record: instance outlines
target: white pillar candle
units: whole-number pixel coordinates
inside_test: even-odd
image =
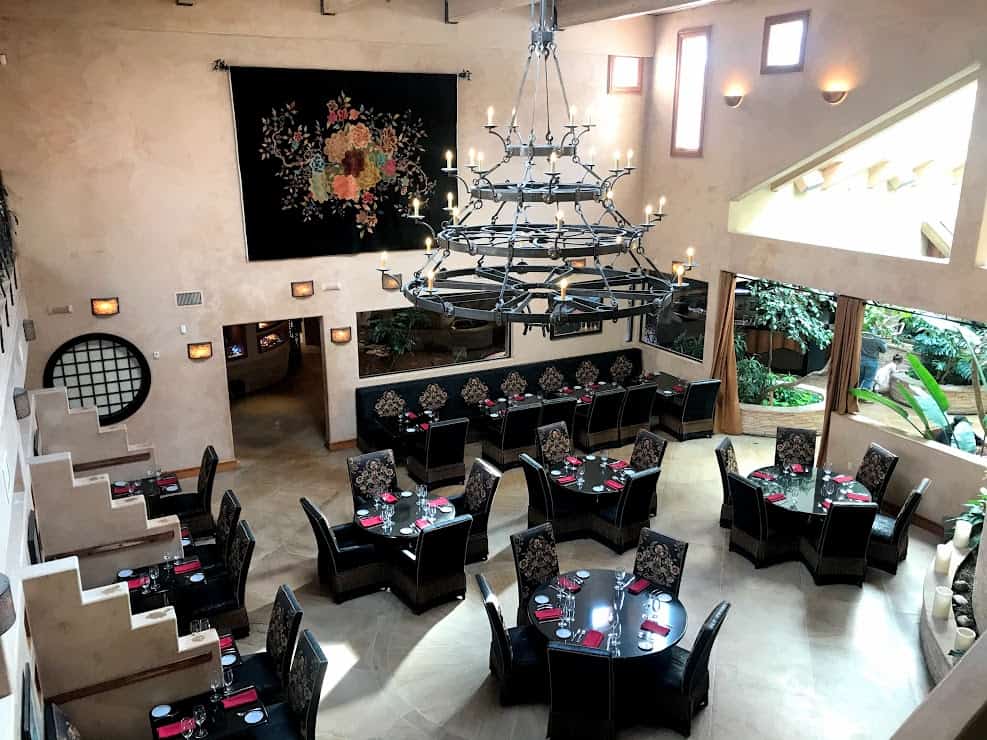
[[[453,154],[451,150],[447,150],[446,155],[446,165],[447,169],[451,169],[452,167]]]
[[[663,215],[665,210],[666,198],[663,194],[659,199],[658,204],[658,214]]]
[[[590,148],[589,153],[589,159],[587,163],[588,166],[593,166],[595,162],[596,152],[596,148]]]
[[[469,166],[472,167],[475,165],[475,160],[476,152],[474,148],[469,148]]]
[[[493,126],[494,109],[492,106],[487,108],[487,126]]]
[[[935,573],[943,575],[948,574],[949,568],[951,562],[952,548],[948,543],[937,545],[934,569]]]
[[[620,152],[615,150],[614,155],[614,169],[619,171],[620,167]]]
[[[479,151],[477,154],[477,158],[478,166],[481,170],[483,168],[484,164],[485,157],[483,151]]]
[[[967,651],[973,644],[977,636],[973,629],[965,627],[957,627],[954,643],[954,650],[963,653]]]
[[[627,159],[627,166],[628,168],[632,167],[634,152],[632,149],[628,149],[626,157]]]
[[[932,611],[933,617],[940,619],[944,619],[948,617],[951,611],[951,607],[953,592],[949,587],[943,586],[938,586],[935,591]]]
[[[972,523],[965,520],[957,520],[953,540],[954,547],[959,548],[965,548],[969,547],[970,538],[972,533]]]
[[[420,201],[417,197],[412,200],[413,212],[414,217],[419,217],[420,213],[420,205],[421,205]]]

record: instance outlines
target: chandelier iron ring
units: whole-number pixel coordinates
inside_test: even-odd
[[[529,224],[488,223],[475,225],[448,225],[439,232],[436,238],[440,246],[454,252],[488,256],[506,257],[517,255],[533,258],[549,258],[553,245],[563,245],[557,248],[562,257],[580,257],[617,255],[627,253],[635,242],[640,240],[643,231],[638,227],[601,224]]]

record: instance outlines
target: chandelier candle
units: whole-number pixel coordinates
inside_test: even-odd
[[[453,154],[451,150],[447,150],[446,155],[446,170],[453,170],[452,166]]]
[[[426,237],[425,242],[425,251],[426,255],[430,255],[432,253],[433,241],[433,237]]]
[[[417,197],[412,200],[413,214],[413,218],[420,218],[420,205],[421,205],[420,201]]]
[[[659,199],[658,204],[658,208],[657,212],[658,216],[663,216],[664,214],[666,202],[666,198],[663,194]]]
[[[491,105],[487,110],[487,126],[492,128],[494,125],[493,121],[494,113],[494,109]]]

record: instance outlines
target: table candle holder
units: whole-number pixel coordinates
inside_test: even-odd
[[[965,653],[975,642],[977,635],[971,628],[965,627],[957,627],[954,641],[954,651],[960,653]]]
[[[943,586],[938,586],[935,590],[932,612],[933,617],[939,619],[946,619],[950,615],[953,592],[949,587]]]
[[[953,540],[954,547],[959,548],[965,548],[969,547],[970,539],[972,532],[972,523],[963,519],[956,521],[956,523]]]

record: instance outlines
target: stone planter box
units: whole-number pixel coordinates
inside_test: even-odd
[[[799,407],[773,407],[740,403],[743,433],[755,436],[774,437],[778,427],[794,427],[814,430],[818,433],[822,431],[824,416],[825,398],[821,402]],[[812,391],[825,397],[824,390],[813,386],[799,385],[798,388]]]
[[[974,391],[972,385],[940,385],[949,402],[949,414],[971,414],[976,417],[977,411]],[[896,373],[892,376],[891,389],[891,394],[892,399],[908,407],[907,403],[898,388],[901,383],[907,383],[913,392],[924,392],[922,384],[917,380],[903,373]]]

